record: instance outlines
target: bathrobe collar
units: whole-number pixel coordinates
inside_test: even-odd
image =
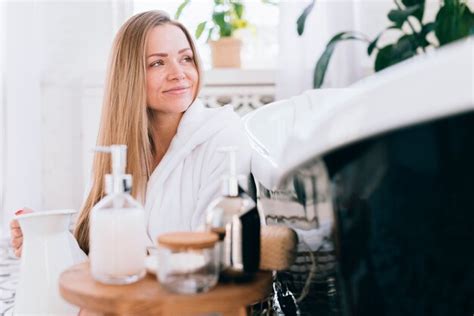
[[[214,135],[229,124],[230,121],[235,121],[235,115],[232,106],[228,105],[220,108],[213,109],[205,107],[201,100],[196,99],[185,112],[180,122],[176,133],[166,153],[158,165],[152,173],[148,181],[145,202],[145,208],[148,222],[150,215],[150,210],[154,208],[155,203],[160,203],[161,194],[158,190],[177,166],[182,163],[187,156],[199,145],[205,142]]]

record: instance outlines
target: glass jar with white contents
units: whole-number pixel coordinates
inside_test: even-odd
[[[189,294],[205,292],[217,284],[219,269],[219,262],[215,248],[218,237],[216,234],[209,232],[180,232],[176,233],[169,233],[161,235],[158,239],[158,271],[157,275],[160,283],[169,290],[178,293]]]

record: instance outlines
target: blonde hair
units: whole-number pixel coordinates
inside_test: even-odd
[[[152,112],[147,108],[146,85],[146,51],[148,34],[154,27],[166,24],[171,24],[180,28],[184,33],[193,52],[196,68],[198,72],[198,93],[202,84],[202,68],[197,50],[190,34],[181,23],[171,20],[164,11],[147,11],[133,16],[122,26],[115,38],[110,57],[97,144],[103,146],[108,146],[114,144],[127,144],[127,172],[133,176],[133,183],[132,196],[144,202],[146,189],[146,184],[151,174],[154,150],[151,135],[150,119],[152,118]],[[104,188],[104,175],[111,172],[111,160],[110,155],[97,153],[94,158],[92,170],[92,188],[80,212],[74,234],[81,248],[88,254],[89,248],[89,219],[91,208],[105,195]]]

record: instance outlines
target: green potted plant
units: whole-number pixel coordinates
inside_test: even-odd
[[[235,31],[246,28],[250,25],[244,17],[244,5],[241,0],[214,0],[213,10],[211,18],[198,24],[194,35],[198,39],[207,31],[207,41],[211,47],[212,61],[213,68],[228,67],[241,67],[241,59],[240,54],[242,45],[242,41],[235,35]],[[191,0],[184,0],[176,11],[175,18],[179,19],[183,11],[189,4]]]
[[[326,71],[331,57],[337,43],[347,40],[358,40],[368,43],[367,52],[369,56],[375,54],[374,71],[379,71],[418,54],[422,54],[431,47],[436,48],[474,34],[474,14],[464,0],[441,0],[441,5],[434,21],[423,23],[423,17],[425,6],[425,0],[394,0],[395,8],[388,13],[388,19],[393,23],[372,40],[360,33],[351,31],[338,33],[329,41],[323,53],[319,58],[314,70],[313,83],[313,88],[320,88],[323,83]],[[382,47],[377,46],[379,38],[389,29],[396,29],[402,34],[396,42]],[[316,0],[312,1],[304,10],[297,21],[297,31],[299,35],[303,34],[307,16],[313,9]]]

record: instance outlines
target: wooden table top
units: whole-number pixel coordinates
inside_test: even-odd
[[[147,274],[144,279],[129,285],[105,285],[94,280],[90,273],[89,263],[85,262],[71,267],[62,273],[59,282],[61,296],[71,303],[87,310],[108,314],[127,314],[148,315],[152,314],[177,315],[211,312],[221,312],[225,314],[231,314],[245,306],[250,305],[266,298],[271,290],[272,277],[271,272],[258,272],[253,281],[239,284],[220,284],[206,293],[188,295],[172,293],[161,286],[154,275]]]

